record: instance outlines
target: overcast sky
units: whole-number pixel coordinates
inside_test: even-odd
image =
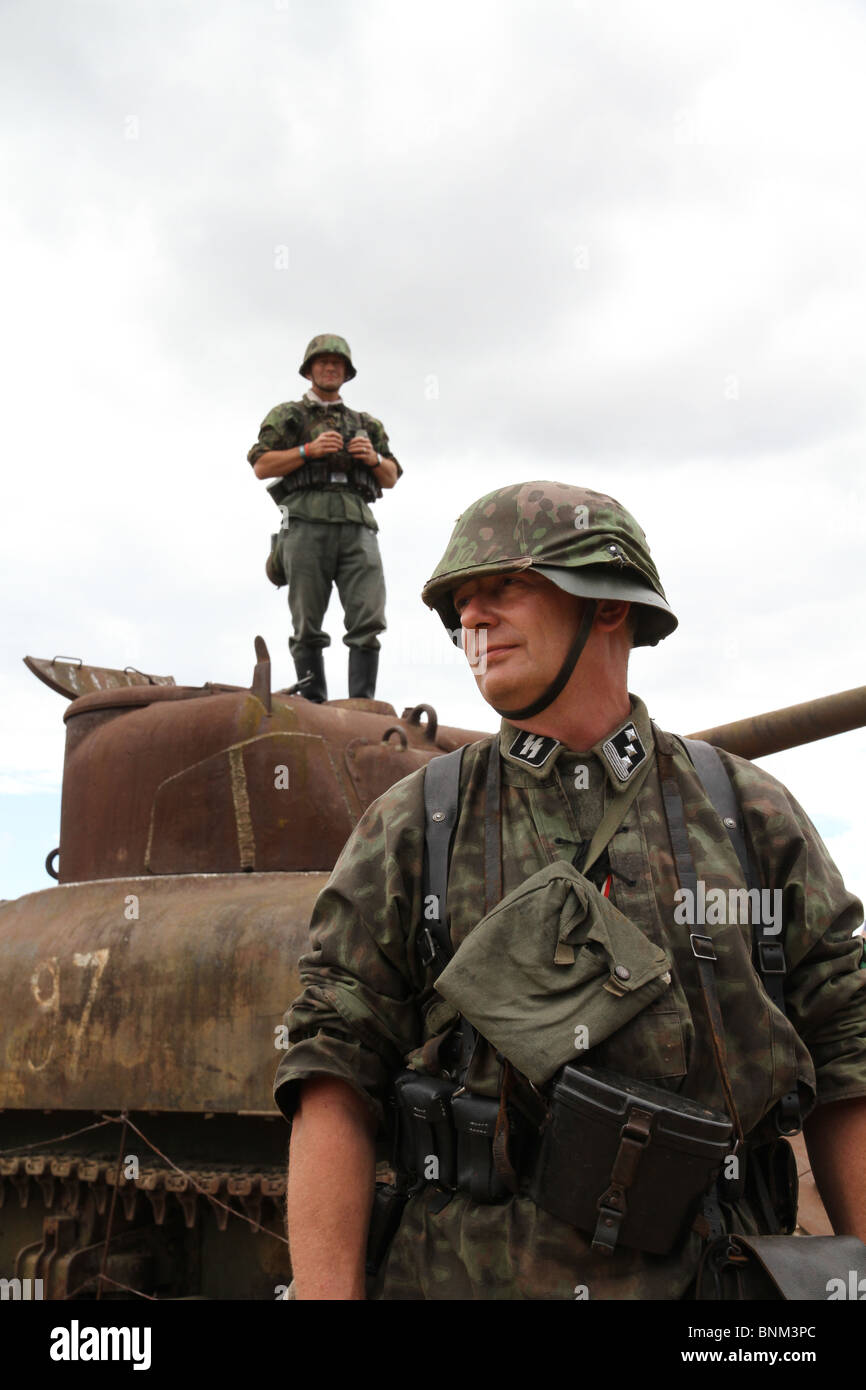
[[[290,682],[286,598],[266,582],[262,563],[280,516],[244,458],[268,409],[305,389],[297,371],[308,338],[323,331],[347,336],[359,371],[344,399],[382,418],[406,476],[376,507],[390,598],[378,693],[397,707],[431,701],[444,722],[491,729],[496,722],[418,595],[464,505],[498,485],[538,477],[577,483],[618,496],[643,524],[680,628],[666,643],[635,654],[631,682],[662,726],[682,732],[863,684],[866,263],[866,10],[852,0],[729,0],[724,4],[629,0],[412,2],[280,0],[6,0],[0,12],[3,198],[3,617],[0,896],[48,886],[41,860],[58,841],[64,700],[38,684],[20,662],[25,653],[172,674],[180,684],[250,681],[256,632],[270,644],[276,686]],[[863,895],[865,733],[859,732],[764,762],[808,808],[854,889]],[[328,616],[330,693],[347,693],[341,613],[335,600]]]

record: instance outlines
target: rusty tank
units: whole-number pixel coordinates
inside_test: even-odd
[[[384,701],[351,699],[312,704],[295,687],[272,693],[268,652],[259,637],[251,686],[177,686],[172,678],[26,657],[33,672],[68,699],[59,848],[46,861],[57,885],[0,905],[0,951],[3,1007],[0,1030],[0,1278],[20,1281],[15,1289],[47,1298],[278,1298],[291,1278],[283,1212],[287,1131],[270,1091],[283,1036],[282,1015],[294,992],[312,906],[346,839],[367,806],[396,780],[485,732],[444,726],[428,704],[397,711]],[[866,688],[695,735],[750,757],[866,724]],[[808,1229],[816,1232],[826,1219],[816,1205]]]

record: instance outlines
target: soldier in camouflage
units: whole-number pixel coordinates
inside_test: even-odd
[[[676,771],[695,871],[708,890],[743,888],[737,855],[682,744],[651,724],[644,704],[626,691],[626,669],[631,646],[658,643],[676,627],[641,529],[614,499],[558,483],[540,482],[509,487],[481,499],[464,513],[423,596],[451,632],[461,631],[480,693],[503,718],[499,735],[471,746],[464,755],[448,886],[448,919],[456,966],[491,897],[483,832],[489,760],[500,759],[501,890],[507,896],[540,872],[546,889],[521,901],[516,938],[523,953],[558,935],[551,917],[551,875],[585,863],[591,891],[614,903],[632,938],[609,938],[589,1038],[566,1042],[567,1053],[724,1112],[726,1103],[687,927],[677,924],[678,875],[659,777],[660,760]],[[525,1187],[490,1205],[428,1182],[410,1196],[377,1281],[365,1290],[364,1252],[378,1137],[388,1131],[393,1078],[402,1067],[438,1076],[458,1017],[423,949],[424,772],[391,787],[362,817],[316,906],[310,953],[300,962],[303,991],[287,1013],[290,1042],[274,1083],[278,1105],[293,1123],[289,1186],[289,1229],[297,1298],[476,1299],[687,1298],[708,1233],[698,1217],[664,1256],[626,1247],[596,1254],[590,1236],[534,1204]],[[783,895],[786,1013],[772,1005],[752,964],[752,926],[732,921],[711,928],[733,1099],[750,1146],[774,1135],[773,1117],[785,1096],[799,1095],[815,1178],[836,1230],[866,1238],[866,1203],[861,1156],[866,1144],[866,983],[861,938],[851,936],[863,916],[807,816],[780,782],[748,762],[724,753],[762,886]],[[511,1028],[519,1030],[532,1008],[544,1027],[546,981],[575,954],[560,921],[557,956],[537,962],[534,994],[506,952],[487,963],[487,981],[498,1002],[511,1001]],[[500,1095],[504,1058],[481,1038],[464,1083],[479,1095]],[[746,1193],[722,1206],[725,1229],[746,1234],[768,1230],[766,1218]],[[636,1013],[625,1006],[641,971],[654,979],[650,1002]]]
[[[334,583],[344,609],[346,631],[344,640],[349,649],[349,697],[372,698],[375,694],[380,634],[385,628],[385,585],[376,534],[378,528],[369,505],[395,484],[403,471],[392,453],[381,421],[351,409],[340,398],[340,386],[356,376],[348,343],[337,335],[318,335],[309,343],[299,373],[313,383],[301,401],[279,404],[267,416],[247,457],[258,478],[278,480],[268,488],[284,517],[275,549],[268,562],[268,575],[276,584],[288,583],[293,632],[289,645],[299,679],[307,677],[306,697],[319,702],[327,698],[323,652],[331,639],[321,628]]]

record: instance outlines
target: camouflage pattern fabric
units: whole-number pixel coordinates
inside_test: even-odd
[[[437,979],[436,991],[459,1011],[486,1040],[534,1084],[541,1085],[579,1054],[576,1023],[596,1047],[669,989],[671,980],[669,957],[570,864],[560,860],[533,875],[506,897],[476,925]]]
[[[299,402],[285,402],[269,412],[261,426],[258,440],[246,455],[251,466],[267,452],[294,448],[333,428],[346,437],[353,435],[360,428],[366,429],[373,447],[380,454],[396,463],[399,478],[403,470],[391,451],[388,437],[380,420],[363,412],[354,412],[341,401],[321,403],[308,398],[303,405],[315,420],[308,438],[305,431],[304,410]],[[375,532],[378,528],[370,507],[352,488],[345,487],[322,489],[312,488],[289,494],[285,501],[290,516],[317,522],[360,522]],[[350,456],[339,453],[327,457],[335,469],[340,469]]]
[[[710,927],[718,960],[717,977],[736,1102],[746,1135],[762,1137],[771,1109],[787,1090],[798,1085],[804,1106],[866,1095],[866,971],[859,969],[863,943],[851,935],[861,918],[860,904],[845,888],[813,825],[785,788],[762,769],[723,753],[743,810],[762,885],[784,895],[788,1018],[772,1005],[751,965],[751,925],[735,921]],[[274,1082],[277,1103],[290,1118],[301,1080],[322,1073],[343,1079],[365,1098],[383,1133],[390,1079],[407,1061],[418,1070],[435,1070],[433,1040],[453,1023],[454,1009],[435,992],[431,970],[421,966],[417,940],[422,925],[423,773],[405,778],[370,807],[345,848],[317,904],[311,927],[311,951],[301,960],[302,993],[286,1014],[291,1042]],[[694,1278],[703,1243],[693,1230],[665,1257],[618,1248],[610,1258],[592,1253],[589,1236],[563,1223],[522,1195],[485,1207],[459,1192],[441,1209],[442,1195],[430,1186],[410,1200],[374,1293],[386,1299],[463,1299],[682,1298]],[[724,1110],[687,927],[674,923],[675,871],[656,768],[652,766],[598,868],[612,875],[611,901],[672,963],[671,986],[621,1028],[584,1053],[585,1060],[670,1089],[714,1109]],[[519,731],[504,721],[497,746],[487,739],[469,748],[464,757],[449,890],[452,941],[457,948],[478,923],[484,883],[483,823],[487,764],[493,745],[501,756],[503,889],[506,894],[587,839],[609,800],[623,792],[599,746],[582,754],[557,745],[537,768],[514,756]],[[739,889],[743,883],[734,850],[683,749],[674,744],[690,843],[698,878],[710,888]],[[756,1234],[761,1228],[745,1200],[726,1211],[729,1229]],[[500,1068],[491,1055],[487,1069],[473,1069],[472,1089],[497,1095]],[[645,707],[633,697],[632,722],[648,750],[653,739]]]
[[[310,365],[314,357],[324,354],[337,354],[343,358],[346,368],[345,380],[350,382],[357,374],[351,356],[351,351],[347,342],[342,336],[330,334],[322,334],[314,337],[307,346],[299,372],[303,377],[310,378]]]
[[[634,645],[654,644],[677,628],[677,620],[668,605],[644,532],[626,509],[610,496],[556,482],[539,481],[505,487],[480,498],[460,516],[444,555],[421,595],[424,602],[435,610],[451,633],[460,625],[453,601],[453,590],[467,580],[490,574],[533,568],[565,571],[569,591],[593,598],[606,597],[627,599],[639,603]]]

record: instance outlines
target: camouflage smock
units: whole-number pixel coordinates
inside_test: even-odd
[[[307,392],[303,408],[299,402],[287,402],[276,406],[266,417],[261,426],[257,443],[248,451],[247,459],[252,466],[266,452],[288,450],[308,441],[304,419],[304,408],[314,417],[321,416],[319,424],[314,427],[314,437],[326,429],[335,429],[345,436],[355,428],[366,428],[372,447],[381,455],[395,462],[399,478],[403,470],[391,451],[387,434],[381,421],[362,412],[351,411],[342,401],[324,402]],[[306,488],[289,494],[285,501],[290,516],[304,521],[342,523],[361,523],[376,533],[378,526],[369,505],[354,489],[347,485],[339,488]]]
[[[712,927],[732,1083],[744,1131],[753,1134],[779,1098],[797,1084],[805,1105],[866,1095],[866,970],[861,970],[862,940],[851,936],[862,916],[810,821],[780,782],[747,761],[722,753],[740,800],[762,887],[783,891],[788,1019],[771,1004],[751,964],[751,926],[733,924]],[[424,832],[423,771],[400,781],[368,809],[345,848],[317,903],[311,927],[312,949],[299,963],[303,991],[287,1013],[290,1046],[278,1070],[274,1094],[289,1119],[296,1104],[298,1082],[319,1073],[341,1078],[364,1096],[381,1125],[390,1078],[409,1060],[423,1071],[422,1045],[445,1028],[454,1012],[433,990],[431,970],[419,964]],[[619,1247],[611,1257],[593,1254],[589,1238],[518,1195],[499,1205],[478,1205],[460,1191],[441,1210],[442,1194],[431,1186],[409,1201],[379,1281],[377,1295],[384,1298],[471,1299],[680,1298],[694,1277],[703,1243],[693,1230],[665,1257]],[[725,1107],[713,1059],[687,926],[674,927],[675,871],[656,767],[652,767],[608,848],[612,901],[673,961],[672,984],[656,1001],[582,1059],[670,1088],[721,1111]],[[621,789],[598,745],[587,755],[556,745],[539,768],[515,757],[524,734],[504,720],[501,732],[503,889],[506,894],[550,862],[571,858],[572,849],[590,837],[606,802]],[[461,774],[461,806],[453,843],[448,903],[455,950],[483,914],[485,780],[491,740],[467,748]],[[710,888],[741,888],[742,877],[732,845],[684,751],[673,744],[696,874]],[[632,697],[632,721],[654,760],[653,737],[644,704]],[[745,1202],[729,1218],[734,1229],[759,1229]]]

